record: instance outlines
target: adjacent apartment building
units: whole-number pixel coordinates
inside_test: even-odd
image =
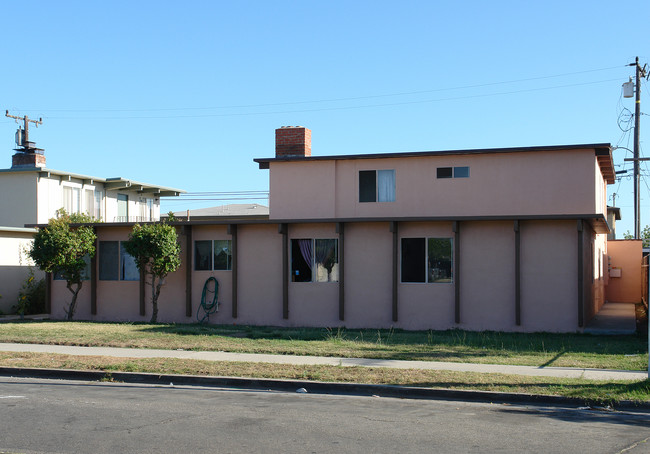
[[[311,131],[300,126],[277,129],[275,157],[254,159],[261,169],[270,171],[270,212],[268,217],[176,221],[183,253],[182,267],[168,277],[159,301],[159,320],[173,322],[194,322],[205,281],[214,276],[219,283],[220,311],[209,319],[211,323],[364,328],[447,329],[572,332],[580,330],[602,306],[608,278],[606,185],[616,181],[609,143],[556,146],[348,155],[312,156]],[[133,223],[96,224],[99,251],[89,270],[89,281],[78,298],[78,318],[98,320],[148,320],[150,312],[148,290],[122,247]],[[63,281],[50,284],[52,317],[63,317],[68,297]]]
[[[111,223],[156,221],[160,219],[160,196],[176,196],[185,191],[177,189],[143,183],[123,178],[101,178],[50,169],[46,165],[46,158],[42,150],[33,147],[33,142],[25,142],[12,157],[12,167],[0,170],[0,256],[0,312],[8,313],[15,304],[22,284],[27,277],[29,260],[26,252],[30,246],[35,229],[25,228],[26,225],[46,224],[61,207],[70,213],[86,213],[103,222]]]

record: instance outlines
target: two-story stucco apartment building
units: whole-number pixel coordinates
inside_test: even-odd
[[[46,158],[41,149],[22,148],[13,155],[11,168],[0,170],[0,256],[0,311],[8,313],[16,302],[20,288],[28,274],[26,250],[30,247],[35,230],[24,225],[46,224],[50,218],[55,217],[58,209],[63,208],[70,213],[86,213],[104,222],[155,221],[160,220],[160,196],[179,196],[181,190],[156,185],[146,184],[123,178],[100,178],[55,170],[46,167]]]
[[[603,304],[607,265],[606,185],[615,181],[610,144],[603,144],[355,155],[311,156],[311,131],[300,126],[276,129],[276,157],[254,160],[270,173],[270,213],[267,219],[237,219],[177,222],[183,257],[181,268],[168,277],[159,301],[159,320],[181,322],[194,322],[205,280],[214,275],[219,283],[220,311],[209,319],[211,323],[305,326],[389,327],[409,329],[449,329],[524,331],[579,331]],[[107,225],[97,224],[98,252],[90,271],[90,282],[79,296],[77,318],[100,320],[147,320],[150,313],[148,292],[121,247],[132,227],[132,223]],[[63,317],[68,296],[63,281],[51,283],[51,309],[53,317]]]

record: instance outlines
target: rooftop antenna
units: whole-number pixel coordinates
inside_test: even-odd
[[[35,143],[29,141],[29,123],[33,123],[37,128],[38,125],[43,123],[41,118],[38,120],[31,119],[26,115],[22,117],[10,115],[8,110],[6,110],[6,117],[15,119],[18,124],[19,119],[23,121],[24,129],[20,126],[16,133],[16,151],[27,153],[42,153],[44,150],[35,147]]]

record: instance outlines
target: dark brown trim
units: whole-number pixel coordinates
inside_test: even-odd
[[[539,215],[518,215],[492,216],[424,216],[402,217],[372,217],[305,219],[242,219],[236,222],[240,225],[291,224],[329,223],[382,222],[445,222],[482,221],[547,220],[567,221],[583,220],[588,221],[596,233],[610,233],[605,214],[561,214]],[[179,226],[188,225],[226,225],[231,224],[233,220],[193,220],[191,221],[183,221],[167,222],[171,225]],[[131,227],[137,223],[130,222],[128,223],[110,223],[110,227]],[[25,227],[46,227],[46,224],[29,224]],[[73,226],[88,225],[96,224],[73,224]],[[102,227],[107,227],[107,224],[98,224]]]
[[[584,144],[564,145],[521,147],[478,149],[429,151],[409,152],[344,155],[314,156],[304,157],[258,158],[252,160],[258,163],[261,169],[269,168],[268,164],[272,162],[278,162],[297,161],[301,162],[337,160],[383,159],[394,158],[448,156],[486,154],[509,153],[541,152],[546,151],[562,151],[588,149],[594,149],[595,153],[600,156],[611,152],[611,144],[607,143],[597,143],[593,144]]]
[[[232,248],[231,252],[232,256],[231,270],[232,290],[232,303],[231,312],[233,318],[237,318],[238,314],[238,243],[238,228],[237,224],[228,224],[228,232],[231,236],[232,244]]]
[[[192,317],[193,313],[192,308],[192,278],[193,260],[192,262],[193,254],[193,234],[191,225],[185,225],[184,229],[186,240],[185,263],[186,261],[185,287],[186,299],[185,297],[186,317]]]
[[[454,285],[455,317],[455,323],[459,324],[461,320],[461,316],[460,312],[461,308],[460,293],[460,222],[454,221],[452,225],[452,229],[454,233],[454,255],[453,259],[454,263]]]
[[[139,290],[139,312],[141,316],[145,316],[145,287],[146,275],[143,269],[140,271]]]
[[[344,223],[336,223],[336,231],[339,237],[339,261],[338,259],[339,269],[339,320],[344,322],[345,312],[345,293],[344,289],[345,283],[345,260],[344,256],[345,248],[345,237],[344,233],[345,227]]]
[[[518,220],[514,221],[515,243],[515,319],[517,327],[521,325],[521,246],[520,223]]]
[[[282,279],[283,305],[282,309],[283,313],[283,319],[289,319],[289,301],[288,292],[289,268],[288,233],[288,224],[284,223],[279,225],[279,232],[282,236]]]
[[[583,223],[580,219],[577,223],[578,237],[577,239],[578,243],[577,247],[578,259],[577,267],[578,277],[578,326],[583,328],[584,322],[584,247],[584,228]]]
[[[395,220],[390,223],[390,230],[392,233],[392,279],[392,322],[398,322],[398,277],[399,263],[398,246],[399,240],[398,236],[399,224]]]
[[[91,302],[90,300],[91,308],[91,314],[96,316],[97,312],[97,257],[98,245],[98,241],[96,238],[95,243],[95,253],[91,259],[90,266],[90,280],[91,296],[90,294]]]
[[[45,292],[45,311],[47,314],[51,314],[52,289],[52,273],[45,273],[45,281],[46,285]]]

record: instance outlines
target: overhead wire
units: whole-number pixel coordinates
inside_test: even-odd
[[[614,69],[620,69],[622,66],[610,66],[612,67],[601,68],[558,74],[486,83],[422,90],[360,96],[310,100],[270,103],[217,106],[208,107],[204,106],[196,107],[177,107],[134,109],[28,109],[43,112],[158,112],[192,110],[210,110],[240,108],[252,108],[307,104],[313,104],[330,102],[353,101],[359,100],[412,95],[477,88],[525,82],[570,76],[596,72],[606,71]]]
[[[359,105],[355,106],[345,106],[322,108],[294,110],[281,111],[259,112],[221,113],[182,115],[131,116],[111,116],[77,117],[66,117],[50,116],[44,115],[43,118],[59,120],[113,120],[136,119],[159,119],[182,118],[197,118],[226,117],[268,115],[281,114],[347,110],[368,108],[387,107],[459,100],[490,97],[513,94],[551,90],[554,89],[590,85],[615,81],[619,79],[609,79],[603,80],[547,87],[525,89],[502,92],[431,99],[425,100],[405,101],[392,103]]]

